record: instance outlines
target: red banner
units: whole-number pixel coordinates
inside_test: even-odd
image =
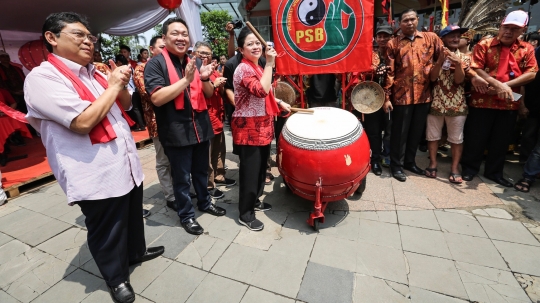
[[[279,57],[276,61],[277,73],[281,75],[301,75],[331,73],[358,72],[370,70],[371,66],[374,13],[374,0],[270,0],[274,41]]]

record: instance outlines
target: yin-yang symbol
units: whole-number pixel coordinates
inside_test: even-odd
[[[312,26],[317,24],[324,18],[326,10],[325,8],[325,4],[323,0],[302,0],[298,7],[298,16],[300,20],[304,25],[308,26]]]

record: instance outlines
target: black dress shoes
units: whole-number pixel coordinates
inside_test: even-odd
[[[502,177],[488,176],[484,176],[488,179],[505,187],[513,187],[513,184],[507,180]]]
[[[404,166],[404,170],[405,169],[419,175],[425,175],[425,171],[417,166],[418,165],[413,165],[411,166]]]
[[[215,206],[215,204],[210,204],[210,205],[207,209],[203,210],[200,210],[200,211],[208,213],[215,216],[223,216],[226,214],[226,210],[218,206]]]
[[[472,181],[474,177],[474,175],[472,174],[463,174],[462,176],[462,180],[467,181]]]
[[[401,170],[397,170],[392,172],[392,176],[399,181],[404,182],[406,181],[406,175]]]
[[[373,162],[371,165],[372,172],[376,175],[379,176],[382,174],[382,170],[381,165],[377,162]]]
[[[107,285],[110,294],[113,301],[113,302],[118,303],[131,303],[135,301],[135,295],[134,291],[129,282],[125,282],[120,284],[116,286],[111,286]]]
[[[190,218],[184,222],[181,222],[182,227],[186,230],[185,231],[191,234],[195,235],[199,235],[203,233],[205,231],[204,230],[198,223],[194,218]]]
[[[178,211],[176,204],[176,201],[167,201],[167,204],[166,202],[167,207],[168,207],[175,211]]]
[[[158,256],[162,255],[165,251],[164,246],[159,246],[155,247],[148,247],[144,255],[137,259],[129,262],[129,266],[140,263],[148,261],[158,257]]]

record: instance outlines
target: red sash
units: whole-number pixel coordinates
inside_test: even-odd
[[[82,100],[87,100],[93,102],[97,99],[93,94],[79,78],[60,60],[53,55],[49,53],[47,61],[53,65],[57,70],[70,80]],[[110,122],[107,117],[104,117],[102,121],[97,124],[90,132],[89,134],[92,144],[103,143],[109,142],[117,138],[116,134]],[[101,74],[97,72],[93,74],[95,79],[105,90],[109,87],[106,79]],[[120,109],[124,118],[130,126],[134,125],[134,121],[127,115],[118,99],[116,99],[116,103]]]
[[[279,114],[280,112],[279,108],[275,99],[272,88],[269,92],[265,99],[265,101],[266,113],[271,116],[275,116]],[[243,57],[242,62],[243,63],[247,64],[255,71],[257,79],[259,80],[262,78],[263,72],[262,68],[258,65],[256,65],[252,62],[244,58]]]
[[[16,120],[24,123],[28,123],[25,117],[25,114],[21,112],[14,109],[7,105],[8,103],[11,104],[15,103],[15,101],[11,96],[11,95],[8,90],[0,89],[0,111],[7,115],[8,116]]]
[[[189,87],[188,96],[191,102],[193,110],[200,112],[207,110],[206,101],[202,89],[202,84],[198,70],[195,68],[194,80],[190,83]],[[169,53],[166,48],[163,48],[162,54],[166,62],[167,70],[169,78],[171,85],[179,81],[180,79],[171,60]],[[184,91],[182,91],[174,100],[176,110],[184,110]],[[189,64],[190,59],[185,55],[185,59]]]
[[[514,55],[510,51],[510,47],[502,45],[501,49],[500,54],[499,64],[497,72],[497,80],[504,83],[510,80],[510,72],[513,72],[515,76],[514,78],[520,77],[522,73],[516,61]]]

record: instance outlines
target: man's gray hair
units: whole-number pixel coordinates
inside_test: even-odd
[[[203,46],[209,48],[211,51],[212,49],[211,44],[207,42],[203,41],[200,41],[196,42],[194,47],[193,50],[193,51],[197,51],[199,47]]]

